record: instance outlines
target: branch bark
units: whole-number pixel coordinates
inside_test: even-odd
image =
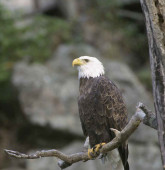
[[[154,102],[157,120],[158,126],[158,135],[160,147],[163,166],[163,169],[165,170],[165,1],[163,0],[140,0],[143,12],[145,16],[146,22],[146,26],[148,38],[149,48],[150,60],[152,75],[153,92],[154,98]]]
[[[156,131],[158,128],[157,119],[156,118],[156,114],[154,113],[150,110],[148,110],[148,109],[143,103],[139,103],[139,106],[138,106],[146,115],[143,120],[143,124],[144,124],[150,127],[155,129]]]
[[[59,167],[62,169],[66,168],[66,167],[70,166],[74,163],[81,161],[87,161],[91,159],[88,156],[88,152],[86,151],[84,151],[77,153],[69,155],[67,155],[55,149],[49,150],[44,150],[35,152],[37,153],[31,154],[26,154],[15,151],[9,150],[5,149],[7,150],[4,150],[9,156],[21,159],[37,159],[43,157],[56,157],[60,159],[60,160],[58,163]],[[140,103],[137,108],[137,110],[135,114],[134,114],[129,122],[125,128],[120,132],[116,133],[116,137],[110,142],[106,144],[100,149],[100,153],[95,157],[92,158],[95,159],[99,154],[103,154],[116,148],[121,145],[124,141],[126,141],[137,128],[144,119],[146,115],[145,113],[149,114],[147,109],[143,111],[141,108],[146,106]],[[85,144],[85,148],[86,146],[88,144]],[[150,122],[151,124],[152,126],[152,122]],[[88,141],[85,142],[88,143]]]

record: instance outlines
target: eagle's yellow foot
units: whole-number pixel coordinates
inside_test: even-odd
[[[107,143],[102,143],[95,145],[93,148],[89,149],[88,150],[88,157],[91,159],[99,155],[100,153],[100,149],[103,148],[101,147]]]
[[[106,144],[107,143],[101,143],[99,144],[98,144],[94,146],[94,150],[95,152],[99,152],[99,151],[102,147],[102,146]]]
[[[93,148],[89,149],[88,150],[88,156],[91,160],[94,156],[94,152]]]

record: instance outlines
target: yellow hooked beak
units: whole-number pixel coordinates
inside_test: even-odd
[[[75,65],[79,66],[84,64],[84,61],[78,58],[74,59],[72,63],[72,67],[76,66]]]

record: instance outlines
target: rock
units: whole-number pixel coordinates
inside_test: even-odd
[[[0,169],[2,170],[26,170],[24,168],[14,167],[10,168]]]
[[[160,150],[158,146],[159,145],[149,144],[139,144],[135,143],[137,144],[129,144],[129,157],[130,169],[134,170],[138,169],[147,170],[161,170],[162,168],[161,158],[160,154]]]
[[[40,10],[46,9],[56,5],[57,4],[57,0],[46,0],[48,1],[40,0],[35,0],[35,3],[34,0],[27,0],[29,1],[23,0],[12,0],[10,1],[1,1],[1,2],[4,6],[10,10],[15,11],[21,11],[21,14],[27,14],[35,12],[35,11]],[[39,5],[36,5],[37,4]]]
[[[1,1],[1,2],[7,9],[15,11],[13,10],[22,10],[24,14],[25,13],[29,13],[32,12],[33,8],[33,1],[31,0],[28,1],[24,0],[13,0],[9,1]]]
[[[24,111],[27,115],[31,122],[39,124],[43,126],[50,124],[54,128],[60,129],[67,130],[77,133],[81,133],[80,125],[78,116],[77,111],[76,98],[78,90],[78,82],[72,78],[68,79],[62,76],[62,71],[60,72],[57,70],[51,72],[49,68],[41,65],[33,65],[29,66],[24,63],[20,63],[16,65],[13,80],[14,85],[19,89],[19,98]]]
[[[12,81],[14,85],[19,91],[19,99],[23,109],[25,113],[28,117],[31,122],[39,124],[43,126],[48,124],[54,128],[78,134],[82,134],[82,132],[78,114],[77,102],[78,90],[78,85],[77,72],[72,67],[72,60],[78,56],[84,53],[88,55],[96,54],[95,49],[84,45],[75,47],[73,46],[60,46],[53,58],[44,65],[35,64],[29,65],[23,62],[17,64],[14,69]]]
[[[82,135],[82,132],[78,114],[77,102],[78,90],[78,86],[77,71],[71,67],[72,60],[77,57],[83,55],[88,55],[98,57],[100,56],[98,51],[90,46],[84,45],[61,45],[55,53],[53,58],[51,59],[44,65],[35,64],[29,65],[26,63],[18,63],[15,67],[13,74],[12,82],[19,92],[19,96],[20,102],[25,113],[27,115],[31,122],[39,124],[43,126],[47,124],[54,128]],[[134,114],[136,105],[140,101],[145,103],[149,108],[153,108],[152,100],[151,97],[137,79],[134,73],[130,70],[128,66],[123,63],[107,60],[101,57],[101,60],[105,66],[106,74],[109,78],[115,82],[122,91],[126,102],[130,115]],[[154,134],[152,129],[141,126],[134,135],[134,140],[146,142],[149,137],[151,141],[157,141],[157,136],[152,134]],[[139,135],[141,136],[139,140]]]
[[[104,64],[107,76],[116,83],[123,93],[130,117],[135,112],[137,103],[140,101],[147,105],[151,110],[153,107],[152,98],[137,79],[136,76],[126,64],[110,60],[103,58],[99,58],[100,55],[98,51],[90,46],[80,44],[82,45],[61,45],[54,54],[54,55],[45,65],[37,64],[29,64],[25,62],[21,62],[15,65],[12,80],[13,85],[15,86],[19,93],[19,98],[22,109],[31,122],[43,126],[50,125],[51,128],[64,131],[65,133],[69,132],[73,134],[82,135],[81,125],[79,120],[77,104],[78,86],[77,71],[71,67],[71,64],[73,59],[82,55],[88,55],[98,57]],[[130,147],[130,158],[134,168],[132,169],[137,169],[142,160],[148,161],[152,161],[153,157],[147,159],[147,153],[148,151],[151,156],[153,151],[155,155],[159,155],[154,143],[157,143],[157,132],[154,130],[142,124],[131,137],[130,141],[134,142]],[[31,170],[33,166],[38,166],[39,169],[45,169],[45,165],[49,165],[50,169],[55,167],[54,158],[49,158],[51,159],[43,158],[45,159],[28,161],[28,169]],[[93,167],[93,169],[97,169],[96,167],[102,168],[99,163],[95,163],[94,161],[90,161],[87,163],[80,163],[73,165],[70,169],[82,169],[88,169],[88,167]],[[74,143],[63,150],[67,152],[67,148],[70,149],[70,153],[73,153],[79,150],[82,145]],[[160,166],[160,159],[157,157],[154,163],[154,167]],[[137,159],[140,160],[140,163],[136,161]],[[138,143],[143,144],[144,146],[139,145]],[[150,150],[153,146],[153,150],[150,151]],[[145,153],[145,148],[148,150]],[[148,170],[147,167],[143,170]]]
[[[21,11],[21,14],[24,15],[31,14],[37,12],[46,12],[54,10],[54,15],[58,15],[57,16],[58,18],[60,13],[61,17],[65,17],[67,19],[73,19],[78,18],[78,17],[80,14],[79,9],[81,5],[82,1],[81,4],[79,1],[79,3],[75,0],[69,0],[71,1],[63,0],[46,0],[48,1],[42,0],[27,0],[29,1],[23,0],[13,0],[9,1],[1,1],[1,2],[7,9],[18,12],[19,11]],[[82,12],[81,15],[83,14]],[[57,10],[57,14],[56,13]]]

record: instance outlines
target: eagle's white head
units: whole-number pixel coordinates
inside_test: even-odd
[[[83,78],[88,78],[92,77],[93,78],[98,77],[102,75],[104,75],[104,68],[102,64],[97,58],[93,57],[85,56],[81,56],[81,57],[74,59],[72,63],[72,66],[77,66],[79,73],[78,77],[80,78],[78,79]]]

